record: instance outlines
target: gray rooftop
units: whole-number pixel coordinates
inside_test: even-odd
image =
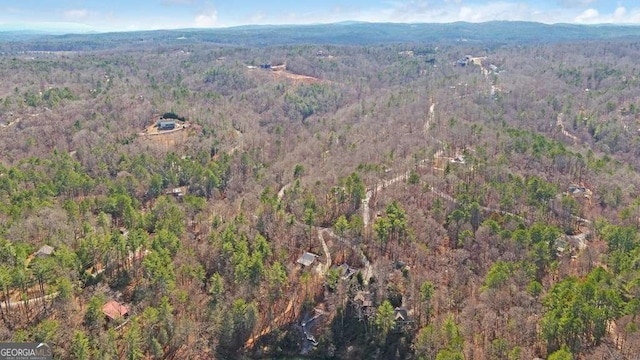
[[[297,261],[297,263],[301,264],[306,267],[307,266],[311,265],[315,260],[318,255],[308,252],[305,252]]]
[[[36,253],[35,255],[41,257],[43,257],[51,255],[54,251],[55,249],[51,246],[47,245],[43,245]]]

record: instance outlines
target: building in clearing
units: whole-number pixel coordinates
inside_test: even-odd
[[[157,125],[158,130],[162,131],[165,130],[172,130],[176,128],[176,122],[174,121],[164,121],[160,120],[162,121],[158,121],[156,125]]]

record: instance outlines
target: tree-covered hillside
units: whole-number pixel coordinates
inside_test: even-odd
[[[19,32],[15,31],[0,31],[0,51],[79,51],[112,49],[126,46],[138,48],[144,47],[153,48],[159,43],[175,45],[212,44],[228,46],[257,47],[309,44],[318,45],[369,46],[388,44],[447,44],[464,42],[491,48],[502,45],[515,43],[531,45],[536,44],[562,43],[587,40],[632,39],[640,35],[640,27],[636,26],[607,24],[601,25],[547,24],[519,21],[492,21],[483,23],[456,22],[452,23],[385,23],[345,22],[325,24],[297,25],[260,25],[205,29],[187,29],[78,34],[59,35],[59,30],[54,34],[32,31]]]
[[[631,359],[640,352],[640,201],[640,116],[640,44],[634,39],[513,44],[507,37],[490,42],[404,39],[395,43],[318,45],[285,44],[257,47],[215,44],[207,40],[145,42],[146,33],[130,33],[146,44],[124,41],[93,49],[107,35],[45,38],[0,44],[0,147],[0,341],[47,341],[58,359],[235,359],[239,358],[388,359]],[[478,31],[491,32],[502,24],[487,24]]]

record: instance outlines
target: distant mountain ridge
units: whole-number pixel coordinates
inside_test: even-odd
[[[89,25],[71,22],[46,22],[44,23],[31,24],[29,23],[0,23],[0,34],[7,32],[21,34],[57,35],[61,35],[73,33],[77,34],[98,33],[97,29]]]
[[[626,25],[599,25],[549,24],[515,21],[494,21],[482,23],[455,22],[451,23],[382,23],[346,22],[327,24],[295,25],[252,25],[224,28],[163,30],[59,35],[42,33],[37,31],[3,32],[0,27],[0,51],[21,50],[36,50],[43,51],[103,49],[129,45],[139,45],[146,42],[171,44],[186,43],[214,43],[224,45],[251,46],[262,46],[304,44],[363,45],[401,43],[448,43],[465,41],[489,44],[524,43],[543,43],[632,37],[640,37],[640,26]]]

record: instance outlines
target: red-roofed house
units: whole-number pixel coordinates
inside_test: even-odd
[[[117,320],[124,317],[128,317],[129,310],[126,306],[121,304],[114,300],[111,300],[102,306],[102,311],[106,317],[110,320]]]

